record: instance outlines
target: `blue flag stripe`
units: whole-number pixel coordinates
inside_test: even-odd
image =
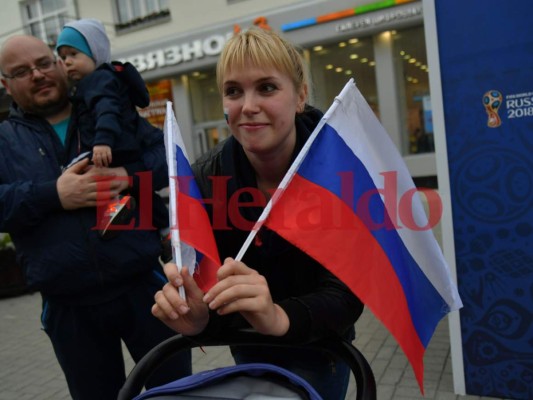
[[[347,204],[357,214],[357,200],[370,191],[378,191],[366,168],[332,127],[326,124],[311,147],[309,153],[298,170],[299,175],[327,189],[341,199],[347,200],[346,188],[353,190],[354,204]],[[379,229],[368,225],[368,216],[360,216],[372,235],[384,250],[392,264],[404,291],[415,328],[423,345],[427,346],[437,324],[449,311],[448,305],[418,266],[395,229],[383,227]],[[383,202],[377,194],[372,196],[372,200],[366,210],[375,223],[383,223],[390,222]],[[349,176],[351,181],[346,181]]]
[[[202,196],[194,178],[193,172],[191,167],[180,146],[176,144],[175,149],[176,162],[177,164],[178,182],[184,182],[184,184],[178,184],[178,189],[183,191],[183,193],[200,201],[202,200]],[[205,255],[196,249],[196,261],[199,265]],[[186,178],[185,181],[179,178]]]
[[[186,185],[182,185],[185,187],[179,189],[185,189],[183,192],[192,197],[196,199],[201,200],[202,198],[201,194],[194,178],[193,172],[188,161],[183,152],[180,146],[176,145],[176,149],[175,153],[176,157],[178,178],[183,177],[190,179]]]

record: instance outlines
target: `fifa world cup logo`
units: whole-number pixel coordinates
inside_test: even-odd
[[[487,124],[488,127],[495,128],[501,125],[501,120],[498,114],[498,110],[502,103],[503,98],[501,93],[496,90],[489,90],[484,94],[483,99],[483,104],[488,115],[488,119]]]

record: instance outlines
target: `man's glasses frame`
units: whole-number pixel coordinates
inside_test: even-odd
[[[51,72],[55,67],[57,60],[53,59],[45,59],[40,61],[33,67],[23,67],[16,70],[13,74],[9,75],[2,72],[2,76],[8,79],[15,79],[24,80],[28,79],[33,76],[34,71],[37,70],[41,73],[44,74]]]

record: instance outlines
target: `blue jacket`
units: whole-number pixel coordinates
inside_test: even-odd
[[[139,279],[159,267],[158,258],[161,244],[156,230],[135,230],[123,231],[114,239],[102,240],[96,229],[96,208],[89,208],[67,211],[62,208],[56,188],[56,182],[62,171],[62,166],[77,155],[79,150],[79,136],[75,117],[71,119],[66,142],[64,147],[52,127],[44,119],[24,114],[13,104],[8,121],[0,123],[0,232],[10,232],[15,245],[19,262],[24,268],[30,289],[39,290],[44,296],[52,296],[65,302],[86,303],[106,301],[126,289],[133,280]],[[168,182],[163,137],[154,133],[150,145],[146,147],[140,160],[124,166],[130,175],[147,169],[145,165],[151,164],[155,189],[163,187]],[[147,207],[137,206],[135,217],[139,222],[139,209],[146,211]]]
[[[112,166],[120,166],[126,163],[134,161],[140,157],[143,137],[143,132],[138,130],[139,120],[143,118],[138,113],[136,106],[144,108],[149,104],[150,98],[143,79],[135,68],[129,63],[114,62],[110,64],[103,64],[90,74],[81,79],[72,89],[70,98],[76,109],[79,127],[82,152],[92,150],[94,145],[106,145],[111,147],[113,155],[113,161]]]
[[[139,73],[132,64],[115,62],[103,64],[92,73],[83,78],[73,87],[70,99],[75,108],[81,152],[92,151],[93,146],[98,144],[112,147],[113,161],[110,167],[121,166],[135,162],[141,158],[145,147],[149,146],[153,138],[164,133],[138,114],[136,106],[143,107],[149,106],[150,98],[144,81]],[[152,198],[153,204],[153,225],[158,228],[168,227],[169,219],[168,210],[165,203],[161,197],[155,193]],[[147,170],[157,168],[158,160],[152,163],[145,159]],[[157,185],[153,190],[159,190],[168,185],[167,172],[163,174],[167,181]]]

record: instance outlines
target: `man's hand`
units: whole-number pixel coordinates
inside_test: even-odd
[[[122,167],[114,168],[97,168],[89,165],[89,160],[85,159],[68,168],[58,179],[56,186],[61,203],[64,209],[69,210],[85,207],[91,207],[104,205],[128,187],[128,178],[126,170]]]

